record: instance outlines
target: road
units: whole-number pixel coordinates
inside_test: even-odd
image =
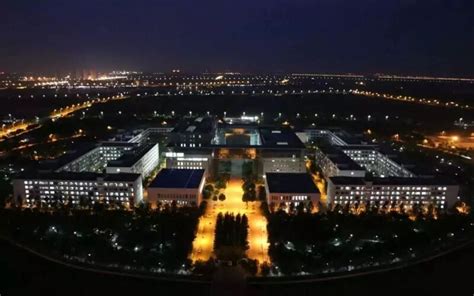
[[[197,235],[193,245],[193,250],[191,256],[192,261],[201,260],[208,260],[213,254],[213,248],[215,225],[218,213],[225,213],[244,214],[248,217],[249,223],[249,235],[248,233],[249,248],[247,252],[247,256],[252,259],[257,259],[260,263],[265,262],[270,262],[268,254],[268,246],[267,221],[261,211],[259,202],[250,202],[247,204],[242,201],[243,192],[242,187],[242,180],[235,178],[230,180],[224,192],[226,199],[225,201],[210,201],[207,209],[204,215],[200,218]]]
[[[106,103],[112,100],[119,100],[129,98],[125,96],[116,95],[118,96],[112,96],[100,99],[100,98],[95,99],[75,104],[58,109],[53,110],[50,115],[39,118],[33,120],[23,121],[7,126],[2,127],[0,131],[0,141],[4,141],[4,137],[10,138],[8,137],[18,136],[22,134],[30,132],[35,129],[28,129],[37,124],[36,128],[42,127],[40,126],[49,120],[56,120],[60,118],[65,117],[73,113],[83,109],[88,108],[95,104]],[[24,132],[17,133],[22,130]]]

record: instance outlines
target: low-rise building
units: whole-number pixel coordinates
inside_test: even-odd
[[[156,206],[158,203],[165,204],[170,204],[174,202],[178,205],[199,205],[202,199],[201,193],[205,182],[205,170],[201,169],[162,169],[151,183],[147,189],[147,197],[152,206]]]
[[[446,179],[436,178],[403,178],[399,177],[375,178],[368,180],[363,178],[339,177],[331,177],[328,182],[327,189],[327,201],[329,205],[338,204],[344,205],[364,202],[381,205],[386,204],[399,203],[403,202],[407,205],[426,205],[430,204],[443,210],[453,207],[458,199],[459,186],[451,181]]]
[[[181,152],[175,150],[174,152],[165,152],[164,155],[166,162],[166,168],[175,169],[201,169],[208,170],[211,159],[211,152],[203,150],[201,151],[185,150]]]
[[[311,201],[315,206],[320,200],[320,192],[309,174],[305,173],[265,173],[265,186],[268,204],[272,203],[278,206],[283,203],[288,204],[292,203],[296,206],[302,203],[307,203]]]
[[[13,181],[14,197],[18,203],[28,207],[35,206],[51,206],[63,204],[77,205],[82,204],[91,205],[98,202],[121,204],[126,207],[138,204],[143,198],[142,177],[138,174],[106,174],[90,173],[61,172],[57,173],[37,173],[31,174],[27,173],[19,176]]]

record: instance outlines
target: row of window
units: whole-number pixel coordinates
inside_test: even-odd
[[[437,200],[444,200],[447,198],[444,196],[430,196],[426,198],[423,196],[411,196],[413,197],[406,196],[407,199],[414,200],[418,200],[418,199],[422,200],[426,199]],[[399,200],[402,198],[399,196],[390,196],[386,195],[388,196],[370,196],[370,200],[389,199],[395,200]],[[354,200],[358,198],[361,199],[365,199],[365,197],[357,196],[351,196],[337,195],[333,198],[336,200],[342,199],[350,200]]]
[[[352,195],[361,195],[368,194],[370,191],[370,194],[379,195],[432,195],[445,195],[446,193],[447,192],[434,190],[432,191],[390,191],[377,191],[375,192],[370,190],[366,191],[356,191],[338,190],[334,191],[337,195],[341,194]]]
[[[359,202],[355,201],[349,201],[345,200],[347,201],[334,201],[335,204],[345,205],[348,204],[355,204]],[[419,201],[411,201],[409,202],[406,203],[413,205],[420,204],[431,204],[431,202]],[[441,201],[437,201],[439,202],[436,202],[437,206],[438,206],[442,209],[444,209],[445,205],[445,202]]]
[[[305,201],[310,199],[308,196],[304,195],[294,195],[276,196],[272,195],[271,200],[274,201]]]
[[[433,187],[411,186],[376,186],[372,187],[368,186],[336,186],[335,189],[338,190],[342,189],[343,190],[406,190],[404,191],[411,190],[418,190],[416,191],[425,190],[447,190],[447,187],[431,186]]]
[[[50,185],[71,186],[101,186],[120,187],[133,186],[133,184],[131,183],[115,182],[92,182],[70,181],[24,181],[25,185]],[[29,187],[25,186],[25,188]]]

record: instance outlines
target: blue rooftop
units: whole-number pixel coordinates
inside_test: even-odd
[[[270,193],[319,193],[319,191],[312,179],[310,175],[306,173],[266,173],[266,179]]]
[[[151,183],[149,187],[152,188],[186,188],[190,189],[193,188],[198,188],[204,175],[205,169],[162,169]]]

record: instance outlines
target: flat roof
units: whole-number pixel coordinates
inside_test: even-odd
[[[299,138],[292,129],[283,127],[261,127],[258,129],[260,135],[262,146],[267,147],[290,148],[300,148],[302,149],[306,147],[304,145]]]
[[[84,143],[74,149],[68,151],[64,154],[55,159],[41,161],[39,167],[40,170],[48,170],[52,171],[57,170],[71,163],[86,154],[100,147],[94,143]]]
[[[151,183],[149,188],[183,188],[187,189],[198,188],[204,176],[205,169],[162,169]]]
[[[132,148],[138,145],[137,143],[125,142],[106,141],[105,141],[104,142],[100,142],[100,146],[103,147],[132,147]]]
[[[328,146],[322,145],[324,146],[318,146],[318,148],[332,163],[336,165],[338,169],[345,170],[356,170],[365,171],[365,169],[355,161],[353,160],[341,150],[339,149],[335,146]]]
[[[98,181],[99,179],[105,181],[116,181],[133,182],[142,176],[139,174],[126,173],[110,174],[104,174],[88,172],[49,172],[45,173],[37,172],[27,172],[17,176],[17,177],[13,179],[21,179],[44,180],[66,180],[77,181]]]
[[[313,181],[310,175],[306,173],[266,173],[266,180],[268,187],[270,193],[274,192],[275,193],[320,193],[320,192]]]
[[[171,131],[173,133],[196,133],[200,134],[211,133],[214,129],[215,123],[215,119],[207,116],[205,117],[189,118],[180,120]]]
[[[107,163],[107,167],[129,167],[133,165],[158,144],[149,144],[141,146],[140,146],[130,151],[126,151],[122,156],[115,160],[110,161]]]
[[[360,177],[344,177],[336,176],[329,178],[333,184],[338,185],[364,185],[372,183],[372,185],[422,185],[459,185],[452,180],[452,179],[440,177],[425,177],[427,178],[419,177],[393,177],[381,178],[379,177],[375,178],[367,179]]]

